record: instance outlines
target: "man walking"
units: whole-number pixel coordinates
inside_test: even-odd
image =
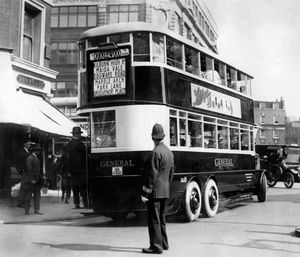
[[[150,242],[150,247],[141,249],[143,253],[155,254],[156,252],[158,255],[169,248],[167,234],[166,230],[165,215],[166,201],[169,197],[170,185],[173,177],[174,167],[174,158],[173,154],[169,149],[162,141],[165,135],[162,125],[156,123],[153,127],[152,132],[152,139],[154,143],[154,147],[146,164],[146,170],[144,176],[144,183],[142,189],[142,201],[147,203],[148,217],[148,230]]]
[[[88,206],[86,188],[86,150],[85,146],[81,140],[81,136],[82,132],[80,127],[76,125],[72,130],[73,137],[70,142],[66,145],[65,149],[66,159],[67,165],[66,166],[69,171],[71,175],[73,195],[74,199],[75,208],[80,209],[80,194],[83,199],[83,204],[86,209]]]

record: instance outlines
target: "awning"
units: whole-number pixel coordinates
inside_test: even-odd
[[[78,125],[67,117],[48,101],[47,99],[40,95],[36,95],[27,93],[20,90],[15,93],[13,101],[14,103],[10,102],[10,107],[5,110],[2,109],[0,113],[0,122],[20,124],[21,125],[28,126],[39,129],[39,130],[53,134],[63,136],[72,136],[71,132],[73,127]]]

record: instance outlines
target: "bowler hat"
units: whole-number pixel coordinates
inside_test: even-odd
[[[156,123],[153,127],[152,132],[152,138],[157,139],[162,139],[166,136],[165,135],[163,128],[161,124]]]
[[[81,131],[81,127],[80,126],[77,126],[73,127],[73,128],[71,133],[74,134],[80,134],[84,132]]]

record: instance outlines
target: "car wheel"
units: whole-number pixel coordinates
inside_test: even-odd
[[[192,182],[188,183],[186,188],[184,200],[184,207],[183,207],[186,220],[190,222],[195,221],[198,217],[200,213],[201,209],[201,191],[199,186],[197,182],[195,181],[190,181]]]
[[[210,179],[209,179],[204,189],[203,198],[203,202],[202,213],[207,217],[211,217],[215,216],[218,210],[219,204],[219,197],[218,188],[214,180]]]
[[[292,173],[291,172],[287,172],[284,176],[284,184],[286,188],[292,188],[294,183],[294,177]]]
[[[267,198],[267,180],[265,174],[262,174],[259,184],[257,191],[257,198],[259,202],[265,202]]]
[[[282,168],[278,165],[272,165],[268,170],[266,176],[267,174],[267,183],[269,187],[274,187],[277,183],[277,181],[282,173]]]

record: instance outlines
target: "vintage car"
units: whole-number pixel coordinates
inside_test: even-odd
[[[295,182],[300,182],[300,167],[299,163],[300,159],[300,146],[284,145],[256,145],[256,152],[258,156],[260,163],[260,168],[265,169],[266,171],[267,183],[269,187],[274,187],[278,181],[283,181],[286,188],[292,188]]]

